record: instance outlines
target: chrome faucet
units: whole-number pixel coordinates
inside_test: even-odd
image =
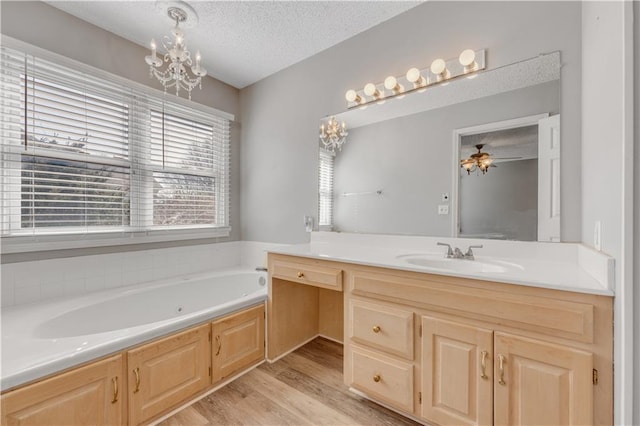
[[[445,243],[437,242],[437,245],[449,247],[445,256],[447,258],[461,259],[465,257],[464,256],[460,249],[456,247],[457,248],[452,248],[451,245]]]
[[[483,245],[471,245],[473,246],[469,246],[465,254],[464,253],[464,258],[470,260],[474,260],[475,258],[472,249],[475,248],[483,248]]]
[[[475,248],[482,248],[484,245],[469,246],[465,254],[457,247],[453,248],[448,243],[437,242],[437,245],[449,247],[445,256],[447,258],[460,259],[475,260],[474,255],[472,249]]]
[[[446,254],[446,258],[452,258],[454,257],[454,253],[451,246],[448,244],[440,242],[437,242],[437,245],[441,246],[445,246],[448,247],[447,253]]]

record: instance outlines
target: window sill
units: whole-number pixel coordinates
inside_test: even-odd
[[[10,236],[1,238],[0,250],[1,254],[9,254],[56,250],[89,248],[150,243],[211,238],[228,237],[231,231],[231,227],[207,227],[205,228],[179,229],[167,229],[137,232],[100,232],[76,234],[61,234]]]

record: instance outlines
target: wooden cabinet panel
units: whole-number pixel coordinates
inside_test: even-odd
[[[273,277],[293,282],[341,291],[342,289],[342,270],[340,269],[317,265],[312,262],[305,263],[303,259],[296,259],[296,262],[280,260],[273,261],[270,268]]]
[[[264,359],[264,317],[265,313],[264,304],[254,308],[235,314],[212,323],[212,379],[213,383],[230,376],[248,366]]]
[[[348,385],[360,390],[390,405],[409,412],[413,412],[414,405],[413,364],[405,362],[371,351],[358,347],[352,346],[350,351],[351,359],[347,380]]]
[[[422,316],[422,383],[423,391],[421,417],[438,424],[447,425],[490,425],[493,420],[493,362],[493,332],[490,330],[431,317]]]
[[[472,280],[424,274],[425,278],[419,279],[387,274],[358,271],[350,274],[349,290],[352,294],[414,305],[427,309],[443,310],[448,312],[455,311],[486,320],[556,337],[563,337],[577,341],[590,343],[594,341],[594,308],[592,304],[528,295],[523,297],[511,289],[504,291],[497,291],[490,289],[467,287],[460,285]]]
[[[365,344],[408,359],[413,360],[414,352],[413,311],[391,307],[387,305],[356,300],[350,300],[350,313],[349,336],[353,341]]]
[[[126,398],[125,384],[122,378],[122,357],[117,355],[19,389],[2,395],[2,425],[30,425],[122,425],[123,398]]]
[[[128,352],[129,417],[129,425],[137,425],[155,417],[162,413],[167,411],[193,396],[207,387],[211,382],[209,374],[211,345],[209,341],[210,324],[201,326],[137,348]]]
[[[592,379],[593,357],[591,353],[568,347],[548,343],[504,333],[495,332],[494,390],[495,406],[495,425],[593,425],[593,390]]]

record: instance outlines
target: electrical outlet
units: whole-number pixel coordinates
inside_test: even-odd
[[[447,205],[438,205],[438,214],[441,215],[448,215],[449,213],[449,206]]]
[[[594,229],[593,244],[595,249],[599,251],[601,251],[601,235],[602,231],[601,226],[601,221],[595,221]]]
[[[445,192],[441,194],[441,200],[444,202],[448,202],[449,200],[449,193]]]

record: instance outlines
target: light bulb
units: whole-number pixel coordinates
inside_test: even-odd
[[[410,69],[409,69],[406,75],[407,80],[413,83],[415,83],[421,78],[420,71],[418,68],[412,68]]]
[[[376,86],[372,83],[367,83],[369,84],[365,85],[364,90],[365,95],[370,96],[374,96],[377,91],[377,90]]]
[[[430,69],[433,74],[437,75],[441,75],[446,69],[446,64],[444,60],[442,59],[437,59],[432,62]]]
[[[347,91],[345,95],[345,99],[349,102],[363,103],[362,102],[362,98],[358,95],[356,91],[351,89]]]
[[[474,51],[470,49],[465,49],[467,50],[462,51],[459,57],[459,63],[465,67],[469,67],[470,66],[474,63],[475,59],[475,53]]]
[[[394,76],[390,76],[386,78],[384,82],[384,85],[387,90],[393,90],[398,85],[397,82],[396,78]]]

